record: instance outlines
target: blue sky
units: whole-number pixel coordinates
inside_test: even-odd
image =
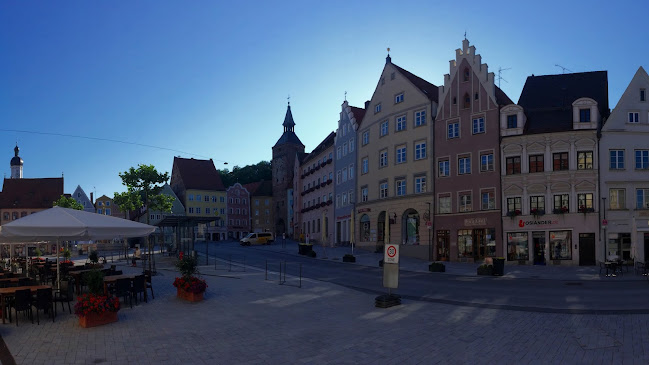
[[[649,2],[641,1],[609,1],[545,1],[541,2],[493,1],[456,6],[457,2],[417,1],[253,1],[231,2],[205,1],[27,1],[8,0],[0,2],[0,164],[6,177],[16,141],[20,144],[26,178],[65,176],[65,193],[72,193],[77,185],[98,196],[124,190],[117,174],[139,164],[150,164],[170,173],[174,156],[214,159],[217,168],[241,166],[271,159],[271,149],[281,134],[289,93],[297,133],[309,152],[335,128],[345,91],[350,104],[360,106],[371,98],[384,64],[388,46],[394,63],[438,86],[461,45],[464,32],[493,72],[503,67],[501,88],[516,102],[527,76],[562,73],[556,63],[574,72],[608,70],[610,104],[613,108],[639,66],[649,69],[649,45],[644,28]],[[164,147],[159,149],[130,144],[21,132],[17,130],[93,137]]]

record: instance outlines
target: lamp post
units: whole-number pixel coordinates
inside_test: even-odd
[[[603,222],[602,223],[602,236],[603,250],[604,260],[605,262],[607,257],[606,246],[606,225],[603,224]],[[607,212],[605,211],[606,207],[606,197],[602,197],[603,205],[602,203],[603,221],[607,219],[605,214]]]
[[[429,260],[433,262],[433,257],[432,236],[432,228],[430,224],[431,219],[430,212],[431,204],[430,202],[426,202],[427,206],[428,204],[428,209],[426,219],[427,227],[429,234],[428,233],[429,239]]]

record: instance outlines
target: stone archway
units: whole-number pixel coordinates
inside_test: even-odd
[[[402,243],[408,245],[420,245],[420,239],[419,234],[420,218],[419,213],[415,210],[410,208],[405,211],[402,216],[401,221],[401,233]]]

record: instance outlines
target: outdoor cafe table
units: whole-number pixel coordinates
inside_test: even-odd
[[[20,286],[16,287],[0,288],[0,306],[3,325],[5,322],[6,324],[4,315],[5,309],[5,297],[14,296],[16,291],[19,290],[30,289],[32,293],[36,293],[37,289],[49,289],[53,288],[49,285],[35,285],[33,286]]]
[[[108,285],[110,284],[114,284],[116,283],[118,279],[129,279],[133,281],[137,275],[135,274],[124,274],[120,275],[104,276],[104,294],[108,296]],[[144,284],[145,285],[144,290],[145,301],[147,299],[146,284],[146,280]]]

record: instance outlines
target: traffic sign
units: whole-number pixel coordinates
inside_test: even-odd
[[[398,264],[399,262],[399,245],[393,244],[386,244],[385,246],[384,259],[384,263]]]

